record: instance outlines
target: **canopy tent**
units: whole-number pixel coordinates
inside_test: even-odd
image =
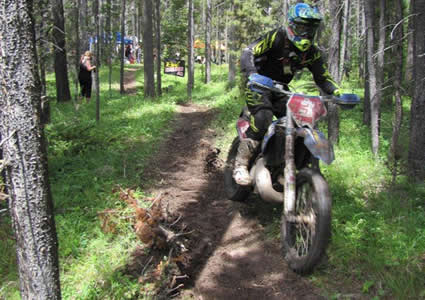
[[[125,45],[132,44],[133,44],[133,40],[134,38],[126,36],[124,36],[124,43]],[[117,44],[121,44],[121,34],[120,32],[116,32],[116,42]]]
[[[134,43],[135,37],[131,37],[125,36],[124,39],[124,43],[125,45],[132,44]],[[121,34],[120,32],[116,32],[116,36],[115,43],[117,44],[121,44]],[[97,38],[96,36],[94,37],[90,37],[89,40],[90,45],[93,44],[97,43]],[[112,40],[112,36],[110,34],[109,39],[105,33],[103,36],[103,40],[105,44],[107,41],[108,40]]]
[[[205,48],[205,43],[198,39],[197,38],[194,42],[194,48],[202,49]]]
[[[217,41],[211,43],[211,48],[216,49],[223,50],[221,51],[226,51],[226,46],[222,43],[220,43]],[[197,38],[194,42],[194,48],[203,49],[205,48],[205,43],[202,41],[198,39]]]

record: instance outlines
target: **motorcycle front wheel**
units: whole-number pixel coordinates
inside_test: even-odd
[[[233,178],[233,171],[236,157],[238,148],[240,143],[239,137],[236,137],[233,141],[228,154],[225,167],[224,174],[224,179],[225,189],[228,199],[233,201],[244,202],[251,192],[251,188],[243,186],[237,184]]]
[[[330,240],[331,234],[331,199],[327,182],[319,172],[308,168],[304,168],[298,173],[296,179],[296,195],[295,210],[292,215],[286,216],[283,214],[281,226],[281,240],[284,257],[291,269],[300,274],[309,274],[320,261],[325,252]]]

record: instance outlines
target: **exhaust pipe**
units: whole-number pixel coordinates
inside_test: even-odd
[[[260,157],[257,161],[255,165],[255,175],[254,173],[255,186],[259,194],[262,199],[268,202],[275,203],[283,203],[284,198],[284,194],[273,189],[271,177],[270,173],[264,164],[264,159]]]

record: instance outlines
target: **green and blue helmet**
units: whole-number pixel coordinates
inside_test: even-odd
[[[298,3],[298,4],[291,6],[288,13],[288,20],[287,35],[289,40],[300,50],[304,52],[308,50],[311,46],[318,28],[322,19],[322,15],[316,7],[312,7],[305,3]]]

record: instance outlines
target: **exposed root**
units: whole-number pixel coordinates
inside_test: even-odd
[[[165,210],[161,204],[162,198],[162,193],[153,198],[146,198],[142,199],[144,205],[149,204],[147,208],[143,208],[136,197],[134,191],[130,189],[123,189],[119,186],[118,190],[120,199],[126,202],[129,207],[134,211],[130,219],[133,225],[136,235],[143,245],[143,251],[137,251],[133,256],[133,260],[126,268],[132,275],[138,277],[138,281],[142,284],[141,293],[154,293],[160,298],[168,299],[173,298],[179,295],[180,291],[184,286],[184,282],[189,278],[186,274],[182,274],[178,264],[186,260],[187,247],[188,243],[187,236],[193,233],[193,230],[189,230],[180,224],[181,215],[175,216],[171,215],[166,204]],[[110,218],[104,216],[116,214],[116,210],[107,210],[98,214],[102,221],[102,228],[106,229],[110,227]],[[147,282],[154,283],[154,290],[145,290]]]

